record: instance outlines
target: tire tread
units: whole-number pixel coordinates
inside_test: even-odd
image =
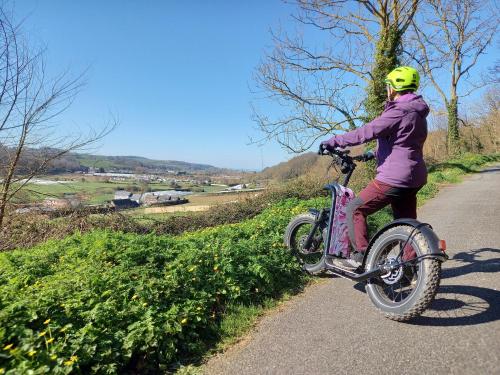
[[[413,319],[421,315],[434,299],[440,284],[441,276],[441,262],[436,259],[426,259],[422,261],[425,262],[425,279],[426,286],[416,302],[408,310],[401,314],[387,312],[377,306],[377,309],[389,319],[401,322]],[[425,253],[429,253],[429,248],[425,239],[421,233],[417,233],[414,237],[420,248]],[[386,233],[396,232],[401,230],[405,230],[409,227],[406,225],[400,225],[389,229]],[[381,235],[376,241],[373,248],[377,248],[378,243],[384,240],[384,235]]]

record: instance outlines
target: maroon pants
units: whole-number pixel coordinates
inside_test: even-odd
[[[416,219],[417,216],[416,211],[417,202],[416,195],[421,187],[415,188],[404,188],[394,187],[377,180],[372,180],[365,189],[363,189],[355,199],[350,202],[347,208],[348,224],[349,234],[351,241],[355,246],[357,251],[364,252],[368,246],[368,239],[366,219],[368,215],[372,214],[391,203],[394,219],[403,218],[411,218]]]

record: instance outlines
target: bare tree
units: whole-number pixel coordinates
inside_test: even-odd
[[[480,78],[471,74],[477,63],[491,42],[497,29],[499,20],[496,12],[488,8],[489,2],[482,0],[427,0],[420,17],[413,22],[413,39],[417,45],[418,53],[409,53],[419,65],[442,99],[448,115],[447,144],[449,154],[454,154],[459,151],[460,134],[459,129],[459,107],[460,99],[468,95],[473,91],[484,86],[485,82]]]
[[[256,79],[258,92],[262,94],[265,102],[272,101],[279,103],[283,108],[282,114],[272,118],[262,115],[261,108],[255,108],[254,115],[258,126],[264,135],[263,140],[274,139],[290,151],[301,152],[310,148],[317,139],[333,131],[341,131],[355,128],[358,123],[372,119],[382,111],[386,95],[384,80],[386,74],[400,63],[401,41],[417,10],[419,0],[300,0],[292,2],[298,6],[298,14],[293,17],[306,32],[292,37],[284,33],[273,33],[274,48],[264,59],[257,70]]]
[[[35,51],[22,37],[20,26],[12,23],[12,17],[0,6],[0,209],[0,228],[3,224],[9,203],[21,192],[32,179],[45,171],[53,161],[68,153],[90,145],[103,137],[111,131],[116,123],[112,122],[98,131],[90,129],[88,134],[63,134],[56,121],[57,116],[67,109],[82,86],[83,82],[81,76],[74,79],[68,78],[67,73],[53,79],[47,79],[43,56],[43,51]]]

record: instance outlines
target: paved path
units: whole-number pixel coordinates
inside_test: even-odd
[[[453,259],[444,264],[443,277],[439,292],[430,308],[422,317],[410,324],[394,322],[384,318],[372,305],[361,284],[356,285],[345,279],[335,278],[311,287],[291,301],[280,311],[270,313],[258,325],[251,336],[225,353],[211,359],[204,369],[207,374],[414,374],[500,374],[500,165],[466,178],[463,183],[443,188],[437,197],[425,204],[419,211],[419,218],[432,224],[440,237],[447,240],[449,254]]]

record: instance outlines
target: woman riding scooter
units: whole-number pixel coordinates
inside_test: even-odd
[[[349,237],[355,249],[350,258],[333,257],[328,260],[332,265],[350,271],[359,268],[368,245],[368,239],[366,218],[391,203],[394,218],[411,218],[416,219],[417,193],[427,181],[427,170],[423,157],[423,146],[427,136],[427,125],[426,118],[429,112],[429,107],[421,96],[414,94],[419,85],[419,74],[415,68],[403,66],[395,69],[388,74],[385,81],[387,85],[387,101],[383,113],[372,121],[357,129],[341,135],[337,135],[321,143],[321,149],[330,149],[359,145],[377,139],[377,151],[365,153],[365,159],[377,158],[376,176],[347,207]],[[404,250],[403,261],[409,260],[415,257],[415,252],[409,244]]]

